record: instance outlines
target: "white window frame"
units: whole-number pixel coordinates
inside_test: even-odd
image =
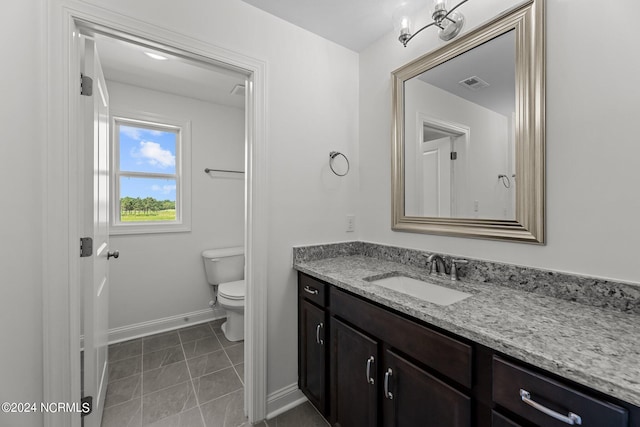
[[[110,223],[110,235],[144,234],[176,232],[191,232],[191,121],[134,111],[111,111],[111,122],[113,131],[111,137],[111,170],[110,174],[112,203]],[[176,163],[175,168],[176,190],[176,221],[148,222],[120,222],[120,175],[142,177],[157,177],[163,175],[156,173],[135,173],[127,172],[122,175],[119,167],[120,155],[119,133],[117,124],[122,124],[166,131],[178,131],[178,137],[176,141]],[[174,178],[173,174],[167,174],[167,178]]]

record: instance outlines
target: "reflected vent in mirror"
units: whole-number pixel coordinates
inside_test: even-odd
[[[487,82],[476,76],[471,76],[459,82],[458,83],[464,87],[473,91],[475,91],[488,87],[489,85]]]

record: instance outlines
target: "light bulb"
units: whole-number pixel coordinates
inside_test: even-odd
[[[406,1],[405,1],[396,8],[393,13],[393,17],[394,29],[396,33],[401,35],[406,34],[410,34],[411,30],[411,21],[413,12],[414,12],[412,4]]]
[[[437,22],[439,24],[446,14],[446,0],[434,0],[434,10],[432,16],[433,20]]]

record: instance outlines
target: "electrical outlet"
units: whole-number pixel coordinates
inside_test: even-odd
[[[476,200],[474,202],[474,212],[478,212],[479,210],[479,202],[480,201]]]
[[[346,218],[346,231],[349,232],[354,232],[355,230],[355,215],[347,215]]]

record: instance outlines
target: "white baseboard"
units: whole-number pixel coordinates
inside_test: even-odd
[[[272,393],[267,396],[266,419],[269,420],[303,403],[308,400],[299,388],[297,383],[294,383]]]
[[[206,309],[202,310],[139,323],[111,329],[108,332],[108,343],[112,344],[146,336],[169,331],[210,321],[226,317],[224,309],[217,307],[214,309]]]

